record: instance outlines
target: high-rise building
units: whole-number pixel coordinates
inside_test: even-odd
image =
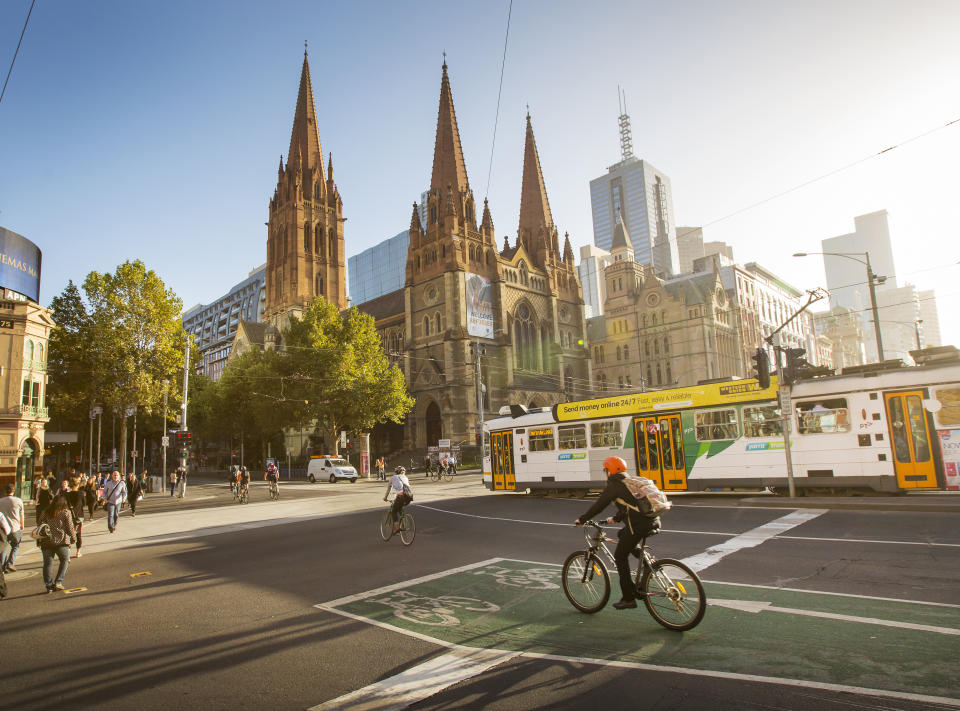
[[[250,272],[247,278],[230,288],[226,294],[206,305],[197,305],[185,311],[182,317],[184,330],[192,335],[201,355],[201,361],[196,370],[213,380],[219,380],[229,356],[240,321],[256,323],[263,321],[266,305],[265,283],[266,265],[262,265]]]
[[[920,318],[919,325],[921,347],[938,347],[942,345],[940,326],[935,293],[932,289],[917,292]]]
[[[603,314],[603,305],[606,297],[605,282],[603,275],[603,271],[613,260],[610,253],[593,245],[585,245],[580,248],[580,262],[577,267],[581,285],[585,307],[585,317],[589,319]]]
[[[328,159],[325,169],[318,129],[318,123],[307,55],[305,51],[290,143],[285,165],[281,156],[276,188],[269,205],[266,275],[266,318],[282,332],[289,314],[300,314],[317,296],[321,296],[341,310],[346,308],[346,267],[341,196],[333,179],[332,155]]]
[[[350,300],[353,305],[370,301],[386,294],[402,288],[406,277],[406,259],[409,246],[409,230],[405,230],[395,236],[349,258],[348,263],[349,287]]]
[[[646,161],[632,156],[609,167],[607,174],[590,181],[590,190],[595,246],[610,251],[617,216],[621,215],[633,241],[635,258],[638,263],[651,264],[658,273],[669,275],[679,273],[680,266],[676,236],[670,179]]]

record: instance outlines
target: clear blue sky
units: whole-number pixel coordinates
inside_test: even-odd
[[[406,228],[412,203],[429,184],[443,50],[447,58],[471,187],[479,200],[486,192],[508,2],[394,2],[111,1],[59,2],[37,0],[0,112],[0,224],[35,241],[44,252],[41,301],[46,304],[72,279],[80,283],[90,270],[110,270],[127,258],[142,258],[183,300],[185,306],[212,301],[265,260],[265,223],[280,157],[288,147],[305,39],[309,48],[321,143],[333,156],[335,178],[343,198],[348,257]],[[633,126],[634,152],[671,177],[678,225],[706,225],[705,238],[729,241],[739,262],[757,261],[803,289],[825,284],[819,259],[791,259],[793,251],[817,251],[821,239],[852,231],[854,215],[888,210],[899,279],[937,290],[944,341],[960,344],[960,198],[960,123],[726,220],[728,214],[960,117],[960,1],[680,2],[517,0],[514,5],[489,194],[498,240],[515,234],[518,216],[525,110],[529,103],[554,218],[576,248],[592,241],[588,183],[619,159],[617,84],[623,86]],[[30,1],[8,0],[0,5],[0,66],[6,75]]]

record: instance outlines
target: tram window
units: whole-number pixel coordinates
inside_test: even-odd
[[[549,428],[531,429],[529,433],[529,448],[531,452],[538,451],[546,451],[555,449],[554,435],[553,428]]]
[[[744,407],[742,412],[744,437],[758,437],[781,436],[783,432],[780,411],[776,406],[770,406]]]
[[[559,449],[586,449],[586,429],[584,424],[578,425],[558,426]]]
[[[621,425],[619,421],[605,421],[603,422],[593,422],[590,424],[591,432],[591,447],[599,448],[622,447],[622,440]]]
[[[846,398],[833,398],[799,403],[795,405],[798,418],[798,434],[830,433],[849,432],[850,424]]]
[[[735,440],[738,435],[737,419],[736,410],[732,408],[717,410],[695,412],[695,425],[696,437],[698,441]]]
[[[484,432],[483,434],[485,449],[485,451],[489,453],[491,450],[491,440],[489,432]]]

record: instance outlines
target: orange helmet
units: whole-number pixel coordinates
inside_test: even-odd
[[[615,456],[611,456],[606,459],[603,464],[603,467],[608,477],[617,473],[621,473],[626,471],[626,463],[624,459]]]

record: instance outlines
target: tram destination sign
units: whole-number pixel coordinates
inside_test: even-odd
[[[769,387],[762,390],[755,379],[722,382],[624,395],[588,400],[559,403],[553,407],[553,418],[559,422],[595,418],[623,416],[654,411],[673,410],[695,407],[703,407],[761,400],[774,400],[777,396],[777,376],[771,376]]]

